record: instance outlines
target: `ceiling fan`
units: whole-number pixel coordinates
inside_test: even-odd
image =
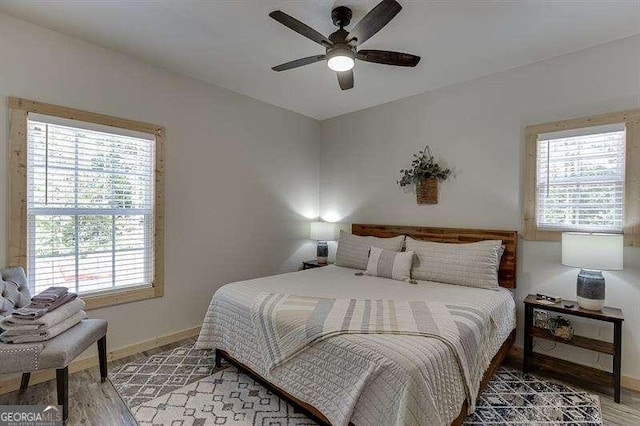
[[[357,48],[389,23],[401,11],[402,7],[396,0],[383,0],[359,21],[350,32],[343,28],[348,26],[352,17],[352,12],[350,8],[343,6],[336,7],[332,11],[331,16],[333,23],[340,28],[327,37],[298,20],[279,10],[269,13],[270,17],[296,32],[325,47],[327,54],[315,55],[280,64],[271,69],[279,72],[315,63],[326,59],[328,67],[337,73],[338,82],[341,89],[345,91],[354,87],[354,78],[353,69],[356,59],[374,63],[408,67],[414,67],[420,62],[420,57],[415,55],[391,51],[375,50],[358,50]]]

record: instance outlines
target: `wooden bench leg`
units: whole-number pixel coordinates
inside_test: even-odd
[[[62,405],[63,409],[63,422],[67,420],[68,416],[68,367],[64,367],[64,368],[56,370],[57,392],[57,399],[58,405]]]
[[[105,382],[107,375],[107,363],[106,340],[106,335],[97,341],[98,350],[99,358],[100,372],[101,382]]]
[[[29,384],[31,372],[27,372],[26,373],[22,373],[21,383],[19,393],[22,394],[27,389]]]

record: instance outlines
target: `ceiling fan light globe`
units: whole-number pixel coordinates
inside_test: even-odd
[[[354,59],[348,56],[337,55],[328,59],[327,64],[330,69],[337,72],[341,72],[351,70],[355,64]]]

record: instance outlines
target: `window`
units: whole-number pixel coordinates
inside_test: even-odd
[[[590,231],[597,232],[623,232],[625,145],[625,130],[623,124],[609,126],[600,126],[574,131],[557,132],[539,135],[537,145],[537,229]]]
[[[525,170],[525,239],[546,240],[559,240],[561,232],[570,231],[624,233],[627,245],[640,245],[640,191],[640,110],[617,113],[526,127],[527,151]]]
[[[93,302],[93,307],[162,295],[161,263],[158,258],[158,248],[162,246],[161,199],[157,183],[162,181],[158,158],[161,154],[162,128],[146,128],[152,125],[128,125],[135,122],[88,113],[74,114],[74,110],[46,105],[23,115],[26,136],[14,142],[14,112],[18,117],[24,110],[12,110],[12,150],[19,145],[26,153],[26,170],[15,177],[12,171],[12,199],[14,185],[25,190],[24,203],[26,207],[19,227],[11,223],[11,230],[20,228],[20,236],[12,231],[11,238],[24,239],[24,259],[20,264],[26,267],[32,291],[39,292],[50,286],[65,286]]]
[[[28,235],[27,244],[31,287],[39,292],[51,286],[65,286],[78,293],[84,293],[121,287],[150,284],[153,273],[153,189],[154,139],[152,135],[126,134],[114,128],[97,128],[89,124],[37,115],[28,115],[28,180],[27,195]]]

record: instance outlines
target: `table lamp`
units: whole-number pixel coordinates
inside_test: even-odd
[[[331,241],[335,240],[335,224],[330,222],[311,222],[310,227],[310,239],[317,241],[317,260],[318,264],[327,264],[328,258],[328,246],[327,241]]]
[[[602,273],[603,270],[623,270],[623,234],[586,233],[566,232],[562,234],[562,265],[581,268],[577,278],[577,297],[578,305],[584,309],[598,311],[603,309],[605,298],[605,279]]]

